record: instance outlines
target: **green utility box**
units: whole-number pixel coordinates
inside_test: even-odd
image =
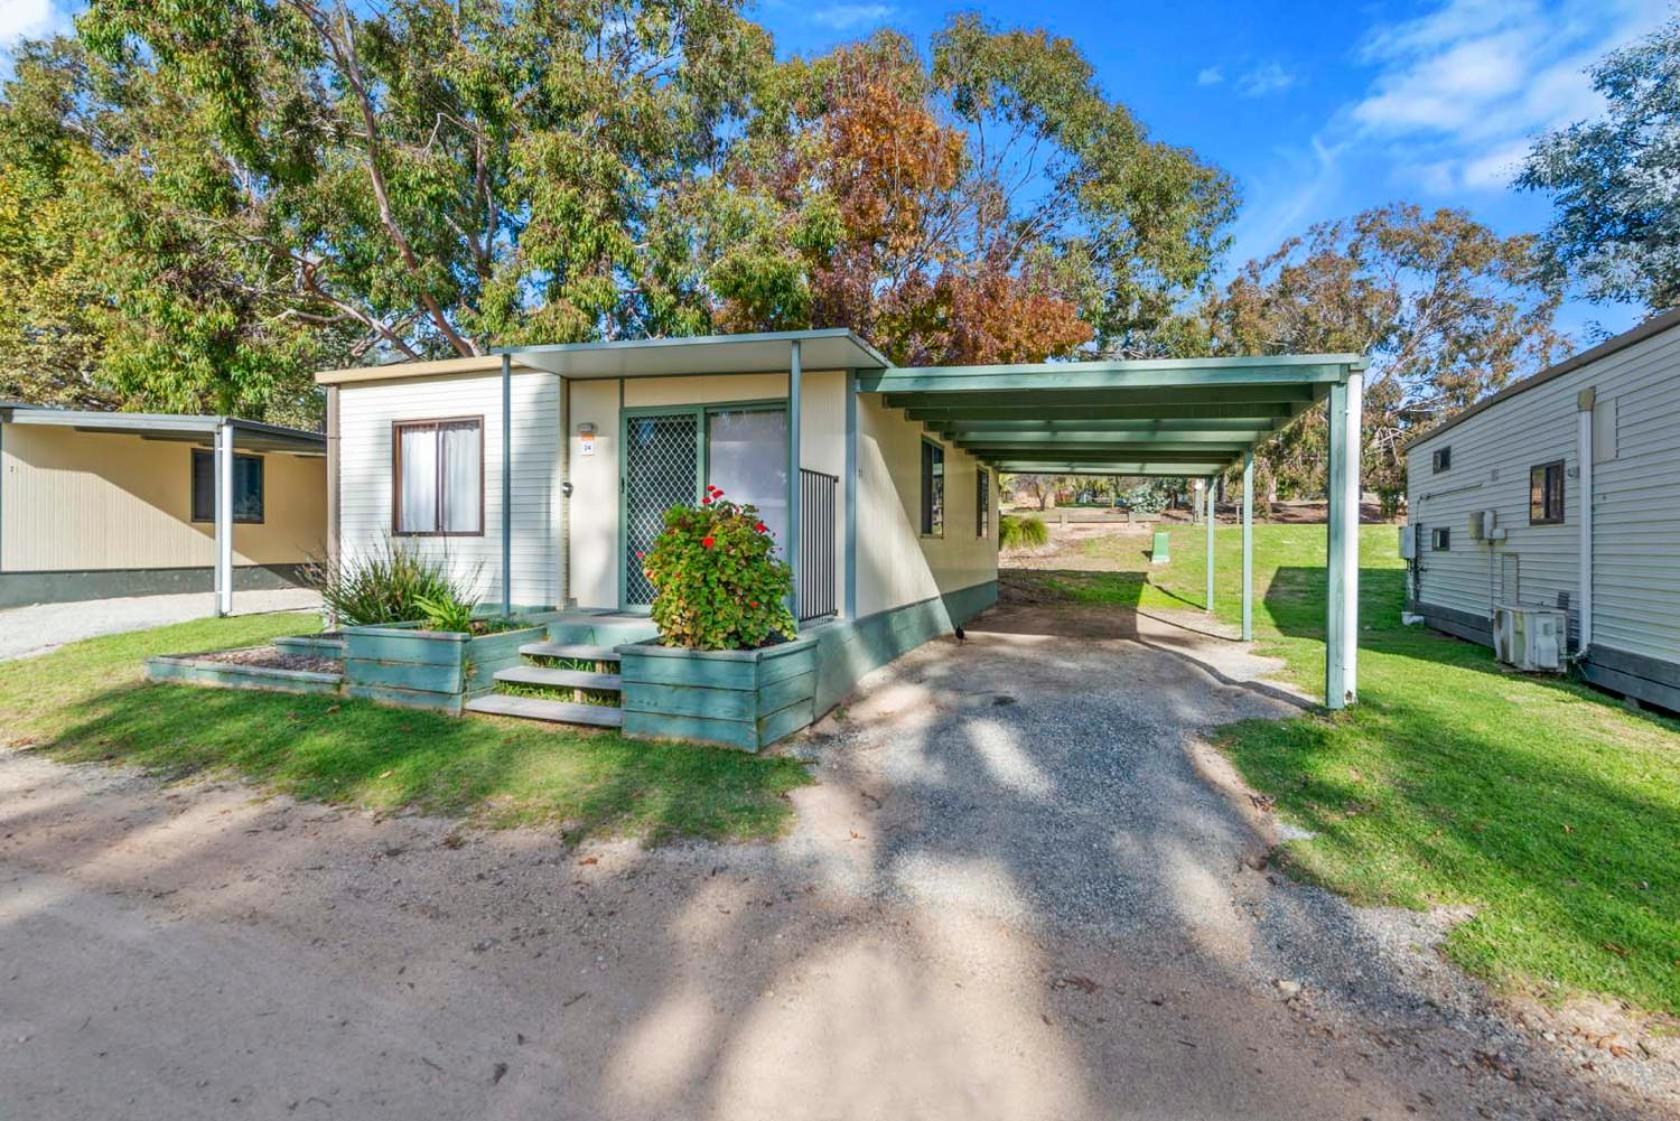
[[[1156,564],[1165,564],[1170,562],[1169,541],[1169,533],[1163,529],[1158,529],[1154,532],[1151,556],[1151,563]]]

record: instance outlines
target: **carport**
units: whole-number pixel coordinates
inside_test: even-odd
[[[1329,491],[1326,704],[1334,710],[1355,702],[1357,673],[1359,464],[1364,358],[1353,353],[1242,358],[1161,359],[886,369],[856,373],[856,391],[882,394],[884,401],[1001,472],[1184,477],[1205,480],[1209,607],[1213,601],[1213,483],[1228,470],[1241,469],[1242,582],[1242,638],[1252,639],[1253,447],[1321,401],[1327,401]]]

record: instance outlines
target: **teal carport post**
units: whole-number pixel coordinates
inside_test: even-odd
[[[1253,640],[1253,595],[1252,580],[1253,558],[1253,477],[1254,471],[1253,452],[1251,447],[1243,453],[1241,530],[1242,538],[1241,580],[1242,584],[1241,624],[1241,640],[1247,642]]]
[[[1214,610],[1215,582],[1215,497],[1216,477],[1209,477],[1205,483],[1206,490],[1205,499],[1206,577],[1205,610],[1211,614]]]
[[[1325,703],[1328,708],[1337,711],[1356,701],[1359,574],[1358,565],[1359,505],[1359,465],[1361,449],[1362,373],[1353,370],[1344,382],[1331,385],[1329,399],[1328,602]]]

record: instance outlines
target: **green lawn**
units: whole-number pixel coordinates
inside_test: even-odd
[[[1393,526],[1362,527],[1360,705],[1342,714],[1242,723],[1229,729],[1222,743],[1251,785],[1275,796],[1280,813],[1318,836],[1286,845],[1281,857],[1294,874],[1365,903],[1413,907],[1468,903],[1476,914],[1452,933],[1447,949],[1460,964],[1498,984],[1556,998],[1581,991],[1625,998],[1649,1009],[1680,1015],[1680,723],[1637,712],[1571,681],[1504,673],[1483,648],[1398,624],[1405,580]],[[1261,650],[1287,659],[1289,678],[1319,694],[1323,675],[1324,526],[1258,526],[1255,530],[1255,627]],[[1023,574],[1079,601],[1199,609],[1204,595],[1204,530],[1187,527],[1173,530],[1171,565],[1151,570],[1136,539],[1094,539],[1083,546],[1122,572]],[[1239,616],[1239,531],[1221,527],[1216,542],[1217,615],[1230,622]]]
[[[607,733],[398,710],[358,701],[143,683],[142,659],[148,655],[232,648],[317,629],[310,615],[273,615],[196,622],[80,642],[41,657],[0,664],[0,743],[27,744],[65,761],[112,761],[138,765],[173,777],[213,770],[240,775],[269,789],[318,800],[382,809],[412,806],[424,811],[465,816],[482,826],[561,825],[569,842],[596,835],[639,835],[657,841],[686,835],[724,839],[770,837],[779,832],[792,812],[785,794],[810,780],[798,761],[705,748],[643,743]]]

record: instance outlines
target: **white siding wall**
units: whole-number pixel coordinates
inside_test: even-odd
[[[1577,394],[1595,387],[1600,410],[1614,410],[1617,457],[1595,463],[1594,644],[1680,662],[1680,503],[1673,498],[1680,485],[1680,329],[1670,329],[1516,395],[1408,449],[1409,520],[1422,525],[1420,602],[1489,617],[1499,601],[1555,606],[1559,592],[1568,593],[1573,614],[1579,595],[1578,545],[1581,504],[1577,449]],[[1566,462],[1566,518],[1563,525],[1529,526],[1529,467],[1558,459]],[[1471,511],[1493,509],[1509,538],[1491,545],[1472,541],[1466,527]],[[1445,525],[1452,529],[1452,549],[1445,553],[1429,550],[1429,529]],[[1434,450],[1451,447],[1451,469],[1438,475],[1431,470]],[[1504,587],[1510,556],[1516,556],[1517,588]]]
[[[945,447],[945,525],[942,537],[924,537],[920,534],[921,452],[923,425],[906,419],[901,411],[883,408],[879,394],[859,396],[858,565],[858,612],[860,617],[996,580],[996,480],[990,493],[991,527],[985,538],[977,536],[976,472],[982,468],[970,455],[947,443]]]
[[[463,577],[477,573],[476,591],[486,603],[498,603],[502,596],[501,549],[502,504],[500,467],[502,452],[501,381],[499,374],[344,384],[340,392],[340,545],[347,554],[378,546],[390,536],[392,525],[392,426],[394,422],[470,416],[483,418],[484,462],[484,536],[402,538],[406,544],[429,555],[444,556]],[[552,605],[561,599],[560,516],[563,505],[557,494],[562,469],[559,438],[561,410],[558,378],[545,373],[515,372],[512,381],[512,601],[524,605]]]

